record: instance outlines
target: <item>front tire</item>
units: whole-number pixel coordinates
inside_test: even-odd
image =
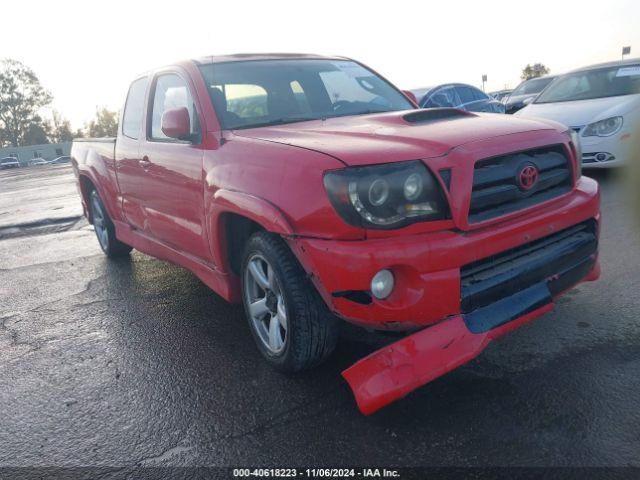
[[[246,245],[242,266],[243,301],[246,315],[253,336],[258,348],[268,363],[278,370],[291,373],[311,368],[325,360],[334,350],[338,337],[338,328],[337,319],[333,316],[319,296],[306,274],[284,242],[279,236],[266,232],[258,232],[251,237]]]
[[[89,194],[92,221],[96,235],[101,248],[108,258],[117,258],[129,255],[132,247],[118,240],[115,234],[115,227],[107,212],[99,195],[95,189]]]

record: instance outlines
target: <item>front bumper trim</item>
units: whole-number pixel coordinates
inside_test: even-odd
[[[475,334],[468,329],[463,316],[456,316],[424,329],[373,353],[343,371],[342,375],[353,391],[358,407],[363,414],[368,415],[405,396],[412,391],[461,366],[479,355],[491,341],[551,310],[554,303],[549,303],[513,321],[483,333]]]
[[[406,337],[367,356],[342,372],[343,376],[352,389],[359,408],[363,414],[368,415],[403,397],[412,391],[468,362],[479,355],[490,342],[552,310],[554,305],[553,297],[579,282],[596,280],[601,273],[595,254],[573,267],[501,300],[464,315],[456,315]]]

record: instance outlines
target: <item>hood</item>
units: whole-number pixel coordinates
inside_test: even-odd
[[[555,128],[547,122],[529,119],[519,119],[500,114],[475,114],[457,111],[453,117],[413,123],[406,121],[405,115],[429,110],[412,110],[380,114],[349,116],[233,131],[235,135],[285,144],[316,151],[330,155],[348,165],[361,165],[430,158],[445,155],[452,149],[460,145],[493,137],[535,130],[547,130]]]
[[[606,118],[613,116],[623,115],[636,108],[640,108],[640,94],[630,95],[564,102],[550,103],[533,103],[528,105],[514,115],[521,117],[536,117],[548,119],[556,121],[571,127],[581,127],[587,124]]]

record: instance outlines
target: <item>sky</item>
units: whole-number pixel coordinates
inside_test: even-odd
[[[307,1],[271,0],[253,1],[137,0],[69,1],[3,0],[0,12],[3,20],[0,58],[13,58],[31,67],[54,98],[52,106],[78,128],[94,117],[97,106],[120,109],[130,81],[139,73],[180,60],[214,54],[278,52],[312,53],[352,57],[368,65],[401,88],[407,89],[449,82],[462,82],[481,86],[482,74],[488,75],[487,91],[517,86],[522,68],[528,63],[543,62],[555,74],[590,64],[620,59],[622,46],[632,46],[631,57],[640,57],[640,0],[526,1],[381,1],[337,0]]]

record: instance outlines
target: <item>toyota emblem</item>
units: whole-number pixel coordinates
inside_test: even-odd
[[[538,181],[539,173],[538,169],[533,165],[528,164],[524,166],[520,171],[518,175],[518,181],[519,187],[523,190],[529,190],[533,188]]]

